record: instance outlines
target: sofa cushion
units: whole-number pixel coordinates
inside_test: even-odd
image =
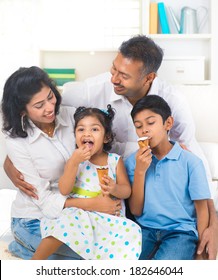
[[[213,180],[218,180],[218,143],[205,142],[201,142],[199,143],[208,161],[211,172],[211,173]]]
[[[217,127],[218,121],[218,116],[217,112],[218,104],[218,85],[187,86],[183,85],[184,86],[177,86],[181,93],[183,93],[187,100],[189,104],[196,126],[196,137],[197,141],[202,142],[214,142],[218,143],[218,131]]]

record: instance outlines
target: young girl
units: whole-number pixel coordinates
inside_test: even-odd
[[[139,226],[129,219],[125,218],[123,200],[121,208],[119,201],[130,197],[131,189],[122,158],[116,154],[107,153],[111,146],[114,136],[112,132],[112,121],[115,113],[109,104],[106,112],[96,108],[91,108],[79,107],[76,111],[74,116],[75,122],[75,135],[77,147],[68,161],[65,167],[63,175],[59,181],[59,186],[60,192],[64,195],[69,195],[81,200],[81,204],[84,197],[105,196],[105,199],[117,199],[117,207],[114,211],[115,216],[98,212],[86,211],[73,207],[64,209],[60,217],[56,219],[43,219],[41,223],[42,236],[44,238],[37,249],[32,259],[47,259],[49,255],[56,251],[60,245],[65,244],[80,255],[85,259],[138,259],[141,252],[141,230]],[[108,175],[98,176],[98,169],[103,170],[108,170]]]

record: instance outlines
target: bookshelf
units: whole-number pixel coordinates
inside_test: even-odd
[[[193,72],[198,70],[193,62],[198,58],[200,59],[204,58],[204,62],[201,67],[204,67],[204,76],[199,76],[200,78],[193,81],[189,79],[182,81],[181,79],[181,83],[188,84],[205,84],[218,83],[216,75],[216,67],[218,64],[217,47],[218,49],[218,30],[216,22],[215,24],[216,11],[218,11],[218,1],[214,0],[163,0],[159,1],[145,0],[141,0],[141,31],[142,33],[150,36],[158,44],[163,48],[166,60],[162,63],[168,63],[167,59],[169,58],[172,64],[172,58],[175,58],[175,64],[184,59],[188,58],[187,63],[187,67],[193,68]],[[205,6],[208,12],[207,19],[198,33],[192,34],[180,34],[177,32],[175,27],[170,26],[170,34],[163,34],[161,31],[160,22],[158,19],[158,29],[157,34],[149,34],[150,10],[150,2],[163,2],[167,11],[167,16],[169,16],[168,8],[171,7],[180,25],[181,9],[186,6],[196,10],[201,6]],[[198,17],[198,22],[203,16],[199,12]],[[164,75],[164,73],[160,73],[159,76]]]
[[[164,51],[164,60],[159,72],[160,77],[169,81],[184,84],[218,84],[218,80],[216,76],[216,68],[218,64],[218,57],[217,53],[218,45],[218,28],[216,22],[216,11],[218,11],[218,0],[138,0],[130,1],[136,5],[133,23],[123,23],[123,16],[127,13],[121,9],[119,11],[119,18],[124,27],[130,30],[137,21],[137,28],[131,31],[131,35],[142,33],[147,35],[154,39],[154,41],[162,47]],[[76,68],[76,80],[83,80],[86,78],[109,70],[112,62],[122,41],[131,37],[125,31],[112,47],[104,46],[96,47],[91,44],[96,40],[89,40],[84,36],[86,43],[81,46],[81,42],[80,38],[76,36],[75,30],[65,32],[73,36],[61,34],[61,39],[54,43],[49,37],[49,45],[44,44],[44,40],[39,41],[43,43],[39,48],[39,65],[42,67],[53,68]],[[150,2],[163,2],[166,7],[171,6],[178,20],[180,20],[180,14],[182,7],[187,6],[196,9],[200,6],[205,6],[208,10],[208,17],[206,22],[198,34],[180,34],[176,33],[164,34],[160,33],[154,34],[149,34],[150,6]],[[167,68],[168,63],[176,69],[178,68],[178,73],[174,73],[169,77],[165,76],[171,72],[161,70]],[[59,16],[59,21],[66,24],[64,20],[67,17],[61,12]],[[58,24],[55,32],[58,34],[62,32],[63,26]],[[116,38],[117,30],[121,30],[117,26],[114,29],[115,35],[111,36]],[[199,71],[199,64],[203,69],[204,74],[202,78],[202,71]],[[173,74],[178,74],[178,79],[173,78]],[[192,70],[191,76],[189,71],[186,73],[185,69]],[[78,6],[77,13],[81,12]],[[176,61],[173,66],[173,59]],[[204,58],[204,62],[202,64],[202,58]],[[192,78],[194,72],[195,79]],[[184,69],[184,75],[181,73]],[[124,3],[122,0],[120,5]],[[106,12],[102,9],[102,13]],[[200,73],[197,79],[198,72]],[[189,73],[189,78],[186,74]]]

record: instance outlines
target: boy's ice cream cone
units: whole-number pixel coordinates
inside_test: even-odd
[[[104,175],[108,175],[108,167],[104,167],[100,168],[96,168],[97,170],[99,181],[100,183],[104,184],[105,183],[102,179],[102,178]]]
[[[147,137],[142,137],[137,139],[138,143],[138,144],[140,148],[149,146],[149,138]]]

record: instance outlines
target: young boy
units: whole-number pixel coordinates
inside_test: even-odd
[[[164,99],[156,95],[149,95],[144,97],[135,104],[131,112],[132,119],[138,136],[141,137],[147,136],[149,140],[149,146],[143,147],[127,158],[125,163],[130,181],[132,185],[132,193],[129,199],[129,207],[137,222],[142,227],[142,251],[140,259],[170,260],[189,260],[194,259],[198,242],[201,238],[202,231],[208,226],[209,217],[207,205],[207,201],[210,197],[210,193],[207,181],[206,174],[202,161],[192,153],[181,148],[177,142],[170,141],[167,134],[173,125],[173,119],[170,108]],[[204,259],[201,255],[198,259]]]

